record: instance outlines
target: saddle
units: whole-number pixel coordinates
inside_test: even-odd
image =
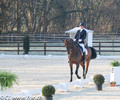
[[[83,48],[78,44],[80,43],[75,42],[77,46],[82,54],[83,56]],[[88,50],[86,48],[89,46],[85,45],[85,49]]]

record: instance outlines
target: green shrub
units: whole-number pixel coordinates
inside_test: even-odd
[[[116,60],[111,63],[112,67],[119,66],[120,66],[120,63]]]
[[[23,39],[23,46],[24,54],[28,54],[30,47],[29,40],[29,36],[27,34]]]
[[[42,92],[43,96],[51,96],[55,94],[55,90],[54,86],[50,85],[47,85],[42,88]]]
[[[7,87],[10,88],[12,87],[14,83],[18,84],[17,81],[18,78],[17,75],[13,74],[14,73],[4,71],[0,71],[0,81],[1,89],[2,91],[6,89]]]
[[[96,74],[93,79],[95,84],[103,84],[105,80],[104,76],[100,74]]]

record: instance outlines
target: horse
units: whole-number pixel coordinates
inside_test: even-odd
[[[72,82],[73,78],[72,80],[73,70],[73,64],[76,64],[76,68],[75,73],[78,79],[82,79],[81,78],[78,74],[79,65],[81,65],[83,69],[83,79],[87,78],[86,77],[86,75],[88,71],[89,64],[91,59],[95,59],[97,57],[96,50],[92,47],[86,47],[88,52],[88,53],[85,58],[85,64],[82,56],[82,50],[81,52],[82,48],[80,49],[78,45],[75,41],[72,40],[74,39],[68,38],[64,40],[64,46],[66,47],[69,61],[70,71],[71,77],[70,78],[70,82]],[[85,66],[86,63],[86,68]]]

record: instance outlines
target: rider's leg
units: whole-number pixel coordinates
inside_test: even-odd
[[[80,43],[82,44],[78,44],[83,48],[83,54],[85,51],[86,56],[88,54],[87,49],[86,49],[84,44]]]
[[[85,66],[85,56],[86,50],[84,44],[79,44],[83,49],[83,63]]]

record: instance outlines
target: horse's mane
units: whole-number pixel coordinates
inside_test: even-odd
[[[80,45],[75,41],[73,41],[74,40],[70,38],[72,40],[73,42],[73,43],[81,54],[82,54],[82,48],[81,48],[77,45]],[[75,52],[76,57],[78,54],[78,52]]]

